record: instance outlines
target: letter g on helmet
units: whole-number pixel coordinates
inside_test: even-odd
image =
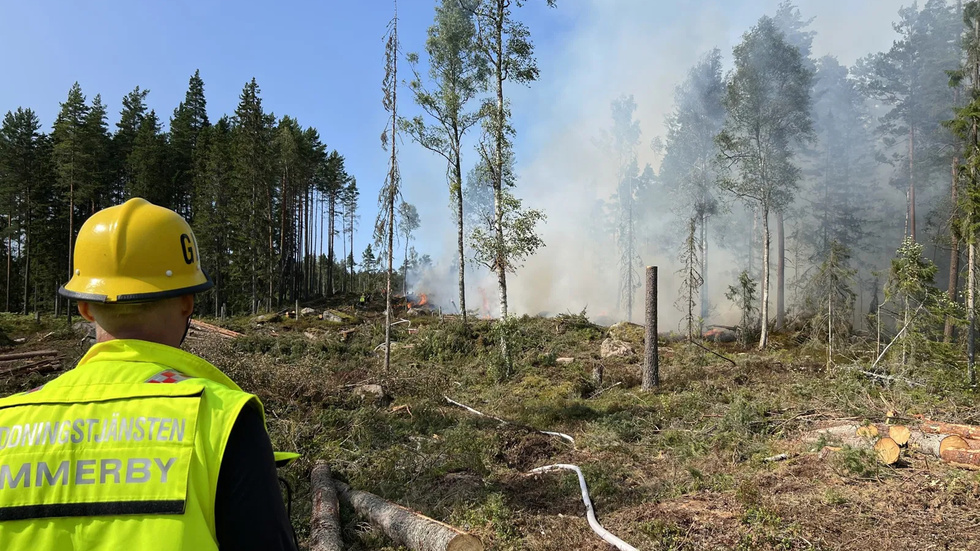
[[[174,211],[152,204],[141,198],[133,198],[121,205],[110,207],[95,213],[80,228],[74,250],[74,270],[70,281],[59,290],[60,294],[72,299],[91,302],[122,303],[148,302],[205,291],[213,286],[213,282],[201,268],[196,239],[188,223]]]

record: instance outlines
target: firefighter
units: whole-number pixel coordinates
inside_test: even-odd
[[[42,386],[22,394],[0,399],[0,549],[7,550],[246,550],[294,550],[295,540],[278,485],[275,460],[261,403],[207,361],[181,350],[194,308],[194,295],[214,286],[201,266],[196,239],[186,220],[173,211],[136,198],[94,214],[79,230],[74,253],[74,272],[59,294],[77,301],[79,314],[96,326],[96,342],[73,369]]]

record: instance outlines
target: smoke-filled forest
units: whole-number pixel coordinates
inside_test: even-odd
[[[707,50],[674,89],[673,106],[660,129],[643,133],[634,113],[644,100],[641,90],[611,100],[607,127],[594,146],[608,159],[613,193],[598,200],[577,224],[591,228],[578,246],[605,276],[589,313],[605,320],[639,320],[643,265],[659,263],[677,303],[667,318],[679,321],[672,329],[694,335],[708,323],[739,324],[764,346],[768,328],[810,324],[812,332],[896,332],[909,320],[930,341],[957,343],[967,334],[972,271],[972,110],[976,61],[972,6],[934,0],[891,13],[895,32],[890,50],[869,53],[850,67],[813,48],[812,19],[788,1],[747,29],[733,51]],[[139,196],[182,213],[197,231],[205,266],[218,285],[201,300],[201,312],[253,313],[278,309],[298,299],[381,289],[388,252],[379,223],[389,216],[385,198],[362,197],[341,152],[328,147],[319,130],[263,105],[259,82],[246,81],[233,114],[208,113],[204,77],[195,71],[182,102],[162,115],[148,107],[149,91],[136,86],[115,109],[76,81],[69,90],[54,121],[42,122],[30,105],[9,107],[0,134],[0,192],[3,198],[3,308],[12,312],[57,311],[56,290],[71,272],[71,242],[81,224],[96,210]],[[401,87],[402,113],[391,116],[401,156],[435,155],[446,162],[447,216],[457,221],[456,253],[446,253],[428,278],[433,259],[410,243],[420,224],[418,211],[394,189],[395,279],[416,275],[446,310],[471,309],[482,315],[506,313],[506,276],[547,246],[539,231],[557,205],[523,206],[520,197],[536,183],[522,180],[512,152],[521,130],[510,123],[506,84],[533,86],[538,74],[530,31],[513,12],[502,22],[521,43],[496,48],[486,33],[495,21],[449,2],[439,13],[419,54],[399,45],[390,63],[402,60],[401,73],[391,75],[391,94]],[[487,284],[483,269],[498,274]]]
[[[386,27],[375,25],[371,52],[341,52],[373,68],[371,85],[353,91],[371,100],[372,117],[349,119],[290,115],[264,96],[265,76],[240,75],[238,98],[210,91],[208,70],[192,70],[182,100],[166,105],[136,79],[115,105],[78,74],[57,75],[68,93],[55,105],[0,105],[0,386],[3,393],[28,390],[81,356],[90,344],[88,326],[71,325],[77,308],[56,293],[74,272],[74,241],[83,223],[100,210],[138,196],[174,210],[190,223],[213,288],[199,295],[185,347],[214,363],[265,403],[274,445],[304,454],[285,477],[298,486],[292,520],[301,548],[332,550],[317,527],[325,464],[333,470],[345,509],[337,530],[356,549],[457,549],[415,546],[357,507],[354,487],[449,523],[475,549],[843,549],[873,546],[971,548],[980,491],[980,411],[975,407],[980,172],[980,1],[940,0],[858,6],[852,21],[805,1],[745,2],[768,9],[737,17],[712,1],[696,8],[749,24],[734,29],[707,18],[686,43],[656,51],[640,39],[669,28],[646,18],[653,12],[685,29],[684,8],[651,3],[630,16],[601,2],[569,7],[570,0],[441,0],[384,4]],[[892,23],[879,51],[842,54],[834,47],[872,18]],[[330,89],[355,86],[354,69],[328,71]],[[585,509],[576,479],[543,474],[578,464]],[[564,10],[595,16],[590,35]],[[305,114],[289,91],[276,90],[277,100]],[[659,269],[656,293],[647,293],[647,268]],[[48,347],[38,359],[16,347]],[[597,67],[628,73],[608,79]]]

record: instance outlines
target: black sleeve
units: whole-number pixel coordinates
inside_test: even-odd
[[[221,464],[216,492],[215,513],[216,535],[220,551],[296,551],[292,528],[284,505],[276,471],[271,443],[260,414],[254,407],[245,406],[239,415],[231,432]]]

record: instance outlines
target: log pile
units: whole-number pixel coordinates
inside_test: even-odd
[[[227,339],[232,339],[242,336],[242,334],[237,332],[226,329],[197,320],[191,320],[190,325],[190,337],[197,337],[199,333],[212,334]]]
[[[63,358],[60,352],[53,350],[38,350],[40,351],[21,352],[4,354],[0,355],[0,375],[23,374],[32,372],[45,373],[55,371],[61,367]]]
[[[343,548],[340,534],[339,511],[337,500],[354,509],[357,514],[368,519],[382,530],[389,538],[413,551],[481,551],[485,549],[480,539],[458,529],[386,500],[373,494],[351,488],[342,482],[332,479],[328,465],[321,462],[317,464],[312,473],[314,500],[311,537],[311,550],[316,551],[338,551]]]
[[[910,428],[904,425],[843,424],[816,430],[804,434],[803,441],[809,443],[824,441],[831,441],[855,448],[874,450],[879,461],[886,465],[893,465],[899,462],[904,453],[914,452],[938,458],[952,466],[974,470],[980,470],[980,426],[939,422],[923,419],[918,428]]]

